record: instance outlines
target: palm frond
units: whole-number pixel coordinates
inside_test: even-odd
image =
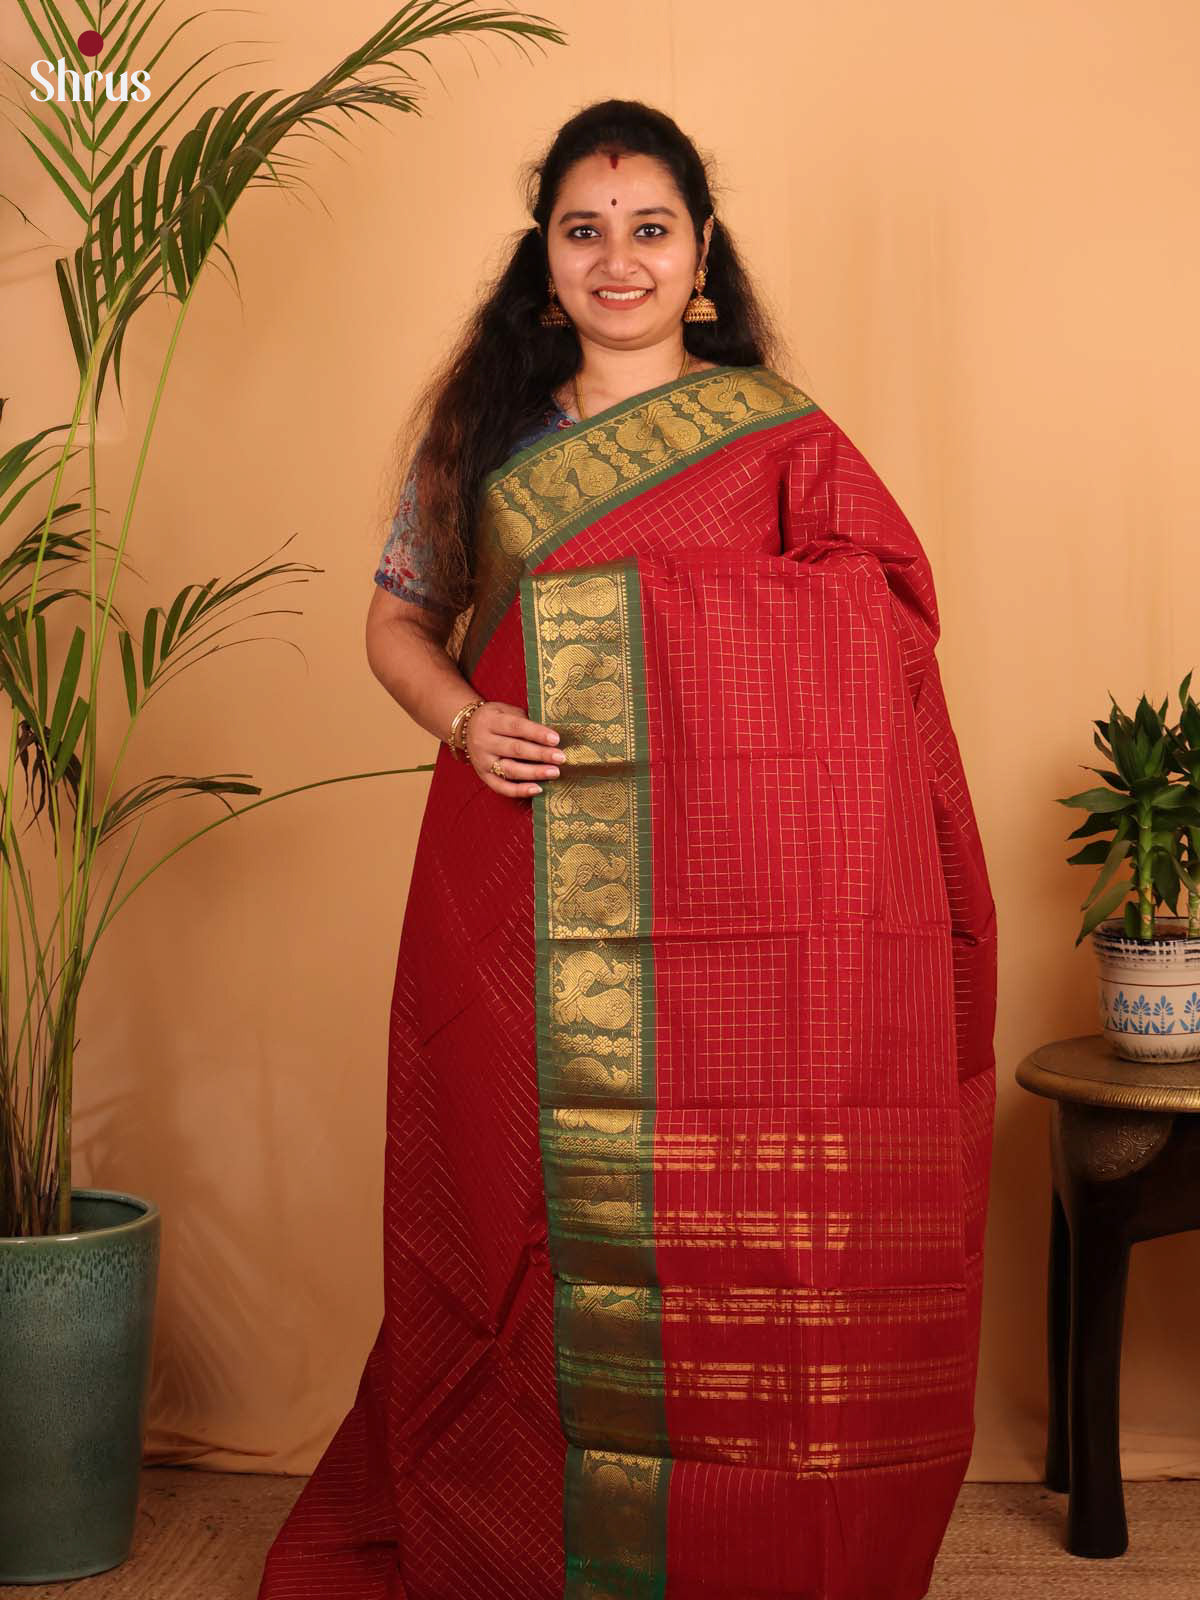
[[[0,1233],[44,1233],[69,1227],[71,1187],[70,1110],[76,1003],[96,944],[123,905],[154,872],[202,835],[262,805],[329,783],[432,770],[433,763],[322,780],[264,796],[246,773],[160,774],[113,796],[127,741],[148,701],[201,659],[260,637],[228,638],[242,605],[321,569],[269,557],[224,582],[184,585],[167,607],[148,606],[137,636],[114,604],[116,580],[128,568],[126,545],[157,407],[192,290],[209,259],[226,264],[241,294],[227,242],[230,214],[244,191],[269,185],[288,195],[304,187],[304,146],[385,111],[419,114],[423,88],[409,65],[434,66],[428,49],[438,38],[488,42],[494,34],[523,51],[565,39],[547,19],[469,0],[409,0],[370,37],[305,90],[245,92],[186,117],[191,102],[224,73],[258,61],[213,59],[232,46],[217,45],[190,63],[147,101],[20,99],[22,140],[85,227],[79,246],[55,263],[57,285],[80,379],[73,419],[16,444],[0,455],[0,522],[12,526],[32,492],[53,477],[43,516],[0,555],[0,689],[12,710],[8,781],[0,792]],[[96,415],[110,370],[120,391],[123,342],[141,307],[160,294],[180,305],[115,545],[101,537],[94,457]],[[153,70],[202,12],[188,13],[156,46],[167,0],[17,0],[37,48],[81,74]],[[181,839],[116,896],[144,820],[157,807],[191,795],[216,797],[225,814]],[[57,914],[44,939],[13,813],[18,766],[34,823],[47,810],[59,859]],[[129,723],[102,796],[97,793],[100,674],[109,619],[114,620]],[[98,846],[131,821],[133,837],[93,923],[92,879]],[[85,500],[63,486],[81,426],[88,441],[90,475]],[[74,12],[105,39],[93,68],[77,48]],[[112,552],[107,596],[98,614],[94,571],[99,552]],[[88,606],[90,629],[53,626],[77,601]],[[29,1093],[18,1097],[16,1064],[27,1057]],[[89,586],[68,580],[69,569],[88,562]],[[22,961],[15,985],[8,977],[10,945]],[[284,607],[258,606],[252,617],[286,614]],[[16,942],[8,937],[10,894],[16,913]],[[255,797],[235,811],[231,796]]]
[[[373,108],[419,114],[420,85],[401,57],[430,61],[426,46],[436,39],[501,36],[517,47],[563,41],[562,32],[545,18],[462,0],[412,0],[309,88],[296,92],[242,92],[223,107],[209,106],[169,150],[162,139],[195,94],[219,74],[205,76],[167,115],[169,101],[213,51],[205,52],[144,110],[119,101],[93,140],[80,118],[75,130],[93,151],[129,121],[117,147],[95,174],[89,176],[62,136],[28,110],[44,148],[25,136],[66,197],[89,224],[87,236],[58,274],[60,295],[81,376],[101,344],[95,379],[97,405],[111,363],[119,383],[119,360],[127,326],[158,283],[169,297],[185,301],[241,194],[266,171],[274,187],[291,187],[277,162],[300,166],[300,158],[278,147],[313,133],[337,131],[336,118],[373,117]],[[126,14],[127,28],[110,47],[111,69],[125,68],[164,4],[142,1]],[[64,56],[82,61],[54,0],[35,0],[44,13],[44,34],[33,21],[32,0],[18,0],[39,38],[51,35]],[[170,37],[201,15],[193,12]]]

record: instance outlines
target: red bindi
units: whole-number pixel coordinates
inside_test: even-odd
[[[610,155],[610,161],[611,165],[614,169],[618,166],[619,155],[615,153]]]

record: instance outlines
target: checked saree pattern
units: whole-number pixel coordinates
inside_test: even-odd
[[[459,659],[477,690],[558,729],[567,761],[531,802],[494,795],[463,765],[439,755],[409,891],[393,1000],[385,1177],[385,1315],[355,1402],[270,1551],[261,1597],[401,1596],[408,1600],[748,1600],[914,1600],[923,1595],[970,1455],[994,1093],[995,928],[986,867],[934,657],[938,625],[932,578],[913,529],[853,444],[809,398],[767,369],[714,369],[661,387],[522,451],[489,479],[480,530],[483,585]]]

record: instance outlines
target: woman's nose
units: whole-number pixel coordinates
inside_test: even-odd
[[[633,251],[629,245],[621,241],[615,241],[610,243],[604,254],[605,270],[612,273],[614,278],[624,278],[630,274],[634,266]]]

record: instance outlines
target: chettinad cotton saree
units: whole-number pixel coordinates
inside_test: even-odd
[[[720,367],[669,382],[522,449],[486,480],[479,532],[480,588],[459,662],[480,696],[516,704],[561,732],[565,771],[531,799],[499,796],[441,748],[417,847],[392,999],[385,1171],[385,1314],[355,1401],[269,1551],[260,1600],[915,1600],[924,1594],[971,1452],[994,1099],[995,921],[984,856],[934,654],[940,626],[929,565],[911,525],[860,452],[811,399],[767,368]]]

